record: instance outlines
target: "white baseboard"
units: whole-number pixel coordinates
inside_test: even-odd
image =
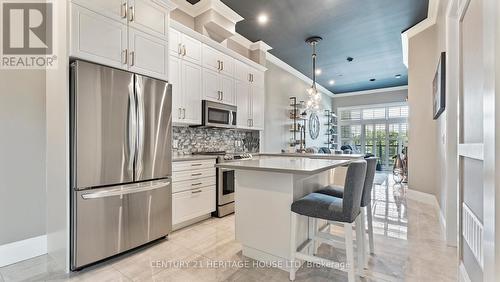
[[[47,238],[46,234],[41,236],[35,237],[19,241],[14,242],[0,246],[0,267],[8,265],[25,260],[31,258],[42,255],[47,253]]]
[[[459,277],[458,281],[461,282],[471,282],[471,281],[470,277],[469,277],[464,265],[462,261],[459,266]]]

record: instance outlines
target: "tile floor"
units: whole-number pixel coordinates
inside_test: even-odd
[[[15,281],[242,281],[288,281],[288,273],[278,269],[265,267],[255,267],[253,261],[241,255],[241,246],[234,239],[234,215],[220,219],[212,218],[190,227],[174,232],[169,238],[150,247],[135,251],[126,256],[115,259],[76,273],[64,274],[50,257],[45,255],[12,265],[0,268],[0,282]],[[433,206],[418,201],[409,197],[404,186],[394,184],[390,175],[377,175],[379,185],[375,185],[373,193],[375,246],[376,255],[370,257],[368,267],[360,281],[457,281],[456,248],[446,246],[443,240],[443,234],[439,223],[438,212]],[[298,271],[296,281],[347,281],[346,273],[321,267],[303,267]],[[321,244],[319,251],[320,256],[343,260],[344,252]]]

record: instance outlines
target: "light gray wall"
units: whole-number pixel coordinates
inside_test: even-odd
[[[419,191],[435,195],[439,201],[440,195],[436,178],[438,174],[439,167],[437,155],[438,151],[437,122],[433,120],[433,112],[432,107],[433,103],[432,84],[439,56],[437,44],[436,27],[433,26],[411,38],[409,42],[409,78],[408,101],[409,108],[408,161],[408,166],[409,188]]]
[[[408,96],[408,90],[398,90],[396,91],[392,91],[376,93],[360,95],[343,97],[335,97],[332,99],[333,107],[334,112],[338,113],[338,108],[343,107],[359,106],[364,105],[382,104],[386,103],[405,102]]]
[[[0,84],[2,88],[0,92],[0,212],[0,245],[9,243],[45,234],[46,195],[45,188],[45,75],[43,70],[0,70]]]
[[[267,62],[267,69],[265,79],[266,98],[265,101],[265,131],[261,138],[262,152],[280,152],[281,149],[287,149],[292,133],[289,131],[291,122],[288,117],[289,103],[289,98],[295,96],[300,100],[305,100],[306,90],[310,85],[302,80],[268,61]],[[326,121],[324,115],[319,113],[321,128],[319,136],[316,140],[311,140],[309,133],[307,124],[306,126],[306,146],[310,147],[314,146],[319,147],[325,146],[326,138],[325,133],[327,128],[324,125]],[[322,110],[331,109],[331,98],[326,95],[322,95]]]

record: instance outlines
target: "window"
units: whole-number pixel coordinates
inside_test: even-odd
[[[369,153],[375,155],[384,169],[392,169],[394,155],[401,154],[407,143],[407,120],[409,108],[406,104],[391,104],[389,105],[381,105],[353,108],[338,109],[341,118],[339,122],[340,130],[340,145],[351,145],[359,153]]]

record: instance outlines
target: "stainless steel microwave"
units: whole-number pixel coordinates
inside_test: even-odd
[[[235,128],[236,128],[237,116],[237,107],[235,106],[220,103],[204,100],[202,102],[202,122],[203,126],[210,127]]]

